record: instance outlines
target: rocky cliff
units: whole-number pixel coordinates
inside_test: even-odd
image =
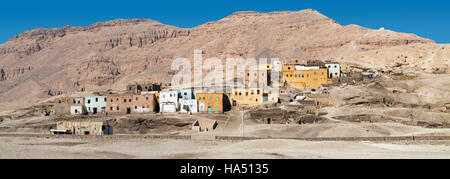
[[[319,60],[341,59],[342,57],[373,50],[382,49],[400,45],[423,44],[435,44],[432,40],[419,37],[413,34],[399,33],[387,30],[375,30],[353,25],[344,26],[314,10],[309,9],[298,11],[288,11],[264,13],[258,12],[237,12],[216,22],[209,22],[193,28],[180,28],[145,19],[121,19],[98,23],[85,27],[66,26],[62,28],[44,29],[34,29],[15,36],[5,43],[0,45],[0,66],[1,70],[0,93],[0,102],[11,102],[25,96],[30,99],[22,100],[33,102],[49,96],[50,92],[67,93],[82,90],[100,90],[114,88],[124,88],[126,84],[137,81],[169,82],[171,73],[169,69],[172,60],[178,57],[193,58],[193,50],[202,49],[205,57],[215,57],[222,59],[229,57],[281,57],[296,56]],[[33,95],[11,95],[13,91],[17,91],[28,86],[32,86]]]

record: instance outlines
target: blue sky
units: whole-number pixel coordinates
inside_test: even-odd
[[[105,21],[120,18],[146,18],[156,20],[166,24],[182,27],[194,27],[206,22],[218,20],[236,11],[257,11],[266,12],[288,10],[293,11],[312,8],[344,25],[357,24],[365,27],[377,29],[381,27],[400,32],[414,33],[420,36],[432,39],[439,43],[450,43],[450,2],[442,0],[430,0],[424,1],[408,0],[375,0],[371,1],[339,0],[274,0],[270,1],[264,0],[255,1],[233,0],[216,1],[212,0],[183,1],[171,0],[146,1],[130,0],[117,1],[113,0],[79,0],[71,2],[51,0],[30,1],[17,0],[13,1],[2,1],[0,7],[0,43],[3,43],[15,35],[39,27],[47,28],[62,27],[66,25],[79,26],[86,26],[99,21]]]

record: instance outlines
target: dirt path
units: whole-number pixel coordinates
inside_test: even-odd
[[[223,134],[229,134],[231,135],[236,134],[240,131],[242,122],[242,112],[238,109],[235,108],[230,111],[230,115],[222,131],[218,131],[218,133]]]

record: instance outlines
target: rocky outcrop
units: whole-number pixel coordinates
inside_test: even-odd
[[[0,70],[0,81],[5,81],[16,76],[21,75],[32,70],[34,68],[30,66],[27,67],[19,67],[12,69],[8,69],[4,67],[3,66]]]
[[[401,44],[409,44],[434,43],[433,41],[410,34],[399,33],[387,30],[375,30],[353,25],[342,26],[334,20],[325,16],[314,10],[309,9],[300,11],[288,11],[264,13],[258,12],[238,12],[215,22],[206,23],[193,28],[181,28],[162,24],[156,21],[145,19],[121,19],[97,23],[84,27],[66,26],[62,28],[45,29],[41,28],[28,31],[15,36],[5,43],[0,45],[0,63],[5,66],[1,75],[2,83],[9,82],[1,89],[6,92],[21,84],[33,82],[33,85],[42,87],[41,91],[31,94],[51,96],[55,93],[43,92],[47,89],[54,89],[58,91],[70,92],[74,90],[85,89],[92,91],[108,88],[122,88],[131,82],[138,81],[150,81],[166,83],[170,82],[173,73],[170,69],[172,61],[176,58],[184,58],[193,59],[193,53],[196,48],[204,51],[204,58],[215,57],[222,59],[230,57],[234,58],[238,57],[247,58],[253,57],[276,56],[282,59],[289,56],[294,56],[323,61],[332,58],[338,59],[345,55],[354,54]],[[32,67],[33,74],[27,73],[27,67]]]

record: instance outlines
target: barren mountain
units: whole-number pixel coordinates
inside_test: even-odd
[[[218,21],[208,23],[192,28],[180,28],[145,19],[116,20],[96,23],[87,27],[66,26],[62,28],[42,29],[34,29],[15,36],[5,43],[0,45],[0,103],[32,103],[55,95],[79,91],[83,88],[89,91],[109,89],[122,89],[127,84],[134,82],[169,82],[173,73],[170,69],[171,62],[178,57],[193,59],[194,49],[202,49],[205,57],[216,57],[223,60],[228,57],[277,57],[281,58],[293,56],[322,60],[344,60],[360,65],[376,68],[382,68],[391,64],[393,60],[370,62],[371,58],[364,61],[351,55],[377,52],[381,49],[394,49],[398,46],[410,46],[422,44],[430,44],[430,48],[440,48],[431,40],[412,34],[399,33],[383,29],[375,30],[353,25],[343,26],[314,10],[309,9],[294,12],[288,11],[264,13],[258,12],[237,12]],[[428,66],[423,71],[434,68],[433,62],[426,62],[432,54],[424,55],[420,58],[412,59]],[[442,54],[447,53],[450,48],[439,49]],[[381,51],[387,56],[393,54],[388,51]],[[422,45],[419,47],[428,48],[429,46]],[[404,53],[416,53],[412,50]]]

